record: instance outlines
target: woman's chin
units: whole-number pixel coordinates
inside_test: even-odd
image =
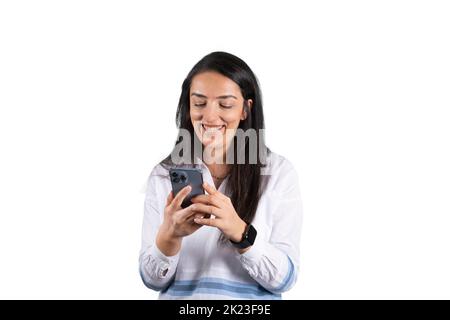
[[[206,148],[219,148],[221,144],[216,140],[212,139],[203,139],[202,142],[203,147]]]

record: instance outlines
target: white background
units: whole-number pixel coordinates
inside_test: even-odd
[[[291,160],[299,172],[304,208],[300,279],[284,299],[377,299],[450,298],[450,158],[449,145],[450,129],[450,8],[447,1],[270,1],[1,1],[0,11],[0,298],[49,299],[152,299],[158,296],[141,283],[138,266],[145,183],[150,170],[170,151],[176,135],[175,112],[182,81],[194,63],[211,51],[222,50],[236,54],[247,62],[259,78],[262,87],[269,148]]]

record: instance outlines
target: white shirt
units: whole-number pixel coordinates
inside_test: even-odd
[[[168,171],[159,164],[154,168],[149,177],[145,199],[143,227],[142,232],[142,245],[139,258],[140,275],[145,285],[154,290],[160,291],[159,299],[281,299],[281,293],[290,289],[297,280],[299,268],[299,246],[302,221],[302,206],[297,174],[291,163],[280,155],[270,152],[267,158],[267,166],[263,172],[269,176],[268,183],[260,199],[254,220],[251,222],[257,231],[255,242],[243,255],[228,241],[224,244],[218,241],[221,231],[215,227],[203,226],[192,234],[183,238],[181,248],[176,256],[165,256],[158,248],[155,243],[157,232],[163,220],[167,195],[172,191]],[[211,173],[203,162],[199,165],[203,173],[203,180],[209,184],[214,185]],[[227,180],[224,180],[218,190],[223,193],[226,187]]]

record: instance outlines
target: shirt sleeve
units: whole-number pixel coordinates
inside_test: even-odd
[[[179,253],[174,256],[166,256],[160,251],[155,242],[158,230],[162,222],[164,212],[164,205],[159,198],[155,184],[161,177],[149,175],[144,205],[144,216],[142,230],[142,243],[139,258],[139,269],[142,280],[148,288],[158,291],[164,290],[170,283],[174,277],[179,258]]]
[[[272,189],[271,194],[267,195],[274,204],[272,208],[273,222],[271,233],[269,241],[256,237],[255,242],[251,248],[242,254],[237,254],[238,259],[241,261],[243,267],[249,274],[254,279],[262,286],[269,291],[273,293],[279,294],[288,290],[294,285],[297,280],[299,267],[300,243],[300,235],[302,223],[302,204],[297,174],[291,164],[287,163],[277,176],[270,177],[276,179],[276,184]]]

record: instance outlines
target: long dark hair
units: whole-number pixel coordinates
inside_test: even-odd
[[[194,150],[194,139],[197,139],[190,117],[190,90],[193,77],[200,73],[208,71],[215,71],[230,79],[239,85],[244,101],[244,106],[247,116],[245,120],[241,120],[239,128],[243,130],[254,129],[258,134],[264,127],[264,121],[261,94],[257,78],[247,64],[239,58],[226,52],[212,52],[204,57],[192,68],[183,83],[176,116],[177,128],[188,130],[192,138],[192,150]],[[265,158],[270,151],[266,146],[264,140],[264,135],[257,134],[258,155],[256,163],[250,163],[249,140],[247,136],[243,146],[245,154],[245,163],[241,164],[237,163],[238,147],[236,136],[234,138],[234,161],[231,167],[227,183],[226,193],[229,194],[234,207],[240,218],[249,224],[253,221],[262,192],[266,181],[261,174],[261,169],[265,164]],[[170,155],[160,163],[165,166],[174,166]],[[183,139],[179,133],[176,144]],[[254,102],[249,109],[248,99]],[[191,164],[195,162],[192,152]]]

